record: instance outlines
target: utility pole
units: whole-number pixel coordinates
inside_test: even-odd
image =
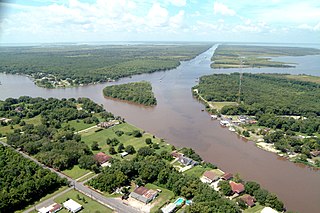
[[[242,69],[243,62],[241,58],[240,63],[240,70],[239,79],[239,83],[238,98],[238,104],[242,103],[241,102],[241,94],[242,80],[242,74],[243,76]]]

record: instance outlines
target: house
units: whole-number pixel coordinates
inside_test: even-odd
[[[71,199],[67,200],[67,201],[63,203],[63,206],[69,211],[73,213],[75,213],[81,210],[82,209],[82,205],[81,205],[75,201]]]
[[[171,154],[171,156],[175,158],[179,158],[179,157],[183,156],[183,154],[176,151],[173,151]]]
[[[320,155],[320,151],[319,150],[315,150],[315,151],[310,152],[311,155],[315,157],[316,157]]]
[[[40,208],[38,211],[38,213],[55,213],[61,210],[62,208],[63,207],[59,204],[55,203],[47,207]]]
[[[158,195],[158,191],[150,189],[148,189],[142,186],[141,186],[137,188],[132,192],[130,193],[130,197],[131,197],[137,200],[146,204],[152,201]]]
[[[221,126],[225,126],[225,127],[230,125],[230,122],[227,120],[221,120],[220,123]]]
[[[224,180],[229,180],[233,178],[233,175],[230,173],[226,173],[220,178]]]
[[[108,128],[119,124],[121,123],[117,120],[113,120],[106,122],[102,122],[98,124],[98,127]]]
[[[112,157],[108,155],[104,154],[106,153],[101,152],[97,153],[95,156],[94,154],[94,159],[101,165],[108,162]]]
[[[19,106],[15,108],[15,111],[19,113],[23,111],[23,108]]]
[[[170,213],[174,212],[175,208],[176,208],[176,204],[172,203],[171,203],[166,206],[162,208],[161,209],[162,212],[165,213]]]
[[[219,179],[219,175],[218,175],[213,171],[205,171],[200,179],[203,183],[211,183],[218,180]]]
[[[246,203],[247,206],[252,207],[255,205],[256,199],[253,197],[247,194],[245,195],[244,195],[239,199]]]
[[[234,193],[240,194],[241,193],[245,190],[245,188],[243,184],[234,182],[235,181],[230,181],[229,184],[231,188],[231,189],[233,192]]]
[[[193,160],[193,159],[183,156],[180,156],[178,160],[180,163],[186,166],[194,166],[198,164],[198,162]]]
[[[12,119],[6,118],[0,118],[0,122],[8,123],[8,122],[12,121]]]

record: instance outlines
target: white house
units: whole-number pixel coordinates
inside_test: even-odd
[[[63,203],[63,206],[68,210],[73,213],[75,213],[81,210],[82,208],[82,206],[78,203],[71,199],[67,200],[67,201]]]

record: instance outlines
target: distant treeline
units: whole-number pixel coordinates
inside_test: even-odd
[[[128,46],[122,45],[90,46],[85,45],[81,46],[67,46],[45,47],[0,47],[0,72],[25,74],[32,75],[35,79],[52,78],[57,81],[64,80],[70,81],[71,85],[85,84],[97,82],[104,82],[109,80],[143,73],[147,73],[175,68],[180,64],[180,61],[191,59],[211,47],[209,44],[200,44],[196,45],[186,44],[182,45],[132,45]]]
[[[118,85],[114,85],[105,87],[103,91],[103,93],[105,96],[119,99],[124,100],[130,101],[141,104],[149,106],[154,105],[158,104],[157,103],[156,99],[152,91],[152,87],[150,83],[148,82],[143,81],[141,82],[136,82]]]

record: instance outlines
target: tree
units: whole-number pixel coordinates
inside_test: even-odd
[[[109,153],[112,155],[117,153],[115,150],[115,149],[112,145],[109,149]]]
[[[131,145],[127,145],[129,146],[125,147],[125,151],[130,154],[132,154],[136,152],[133,146]]]
[[[259,189],[255,191],[254,192],[253,194],[257,201],[258,202],[262,205],[265,205],[265,202],[267,197],[269,193],[267,190],[263,189]]]
[[[152,139],[150,138],[146,138],[145,141],[147,145],[152,144]]]
[[[257,183],[253,181],[249,181],[245,183],[245,189],[246,193],[251,194],[249,195],[253,195],[253,193],[259,189],[260,189],[260,185]]]
[[[97,141],[93,141],[93,144],[92,142],[91,148],[93,151],[100,150],[99,145]]]
[[[266,205],[270,206],[270,207],[274,208],[278,211],[281,211],[282,213],[283,209],[284,206],[282,202],[278,200],[277,196],[275,194],[269,193],[266,197],[265,201]]]
[[[148,147],[143,147],[138,150],[138,155],[144,156],[153,155],[154,154],[154,150],[152,148]]]
[[[244,130],[242,133],[244,137],[250,137],[250,135],[249,131]]]
[[[133,130],[132,135],[135,137],[142,137],[142,135],[140,131],[138,130]]]
[[[220,190],[224,195],[229,196],[233,194],[231,193],[233,193],[230,185],[228,181],[220,181],[218,185],[219,185],[220,189]]]
[[[119,154],[120,153],[121,153],[125,147],[124,147],[123,143],[120,143],[117,150]]]
[[[92,169],[92,166],[96,164],[96,162],[92,155],[84,155],[82,156],[78,159],[79,167],[83,169],[88,169],[88,170]]]

